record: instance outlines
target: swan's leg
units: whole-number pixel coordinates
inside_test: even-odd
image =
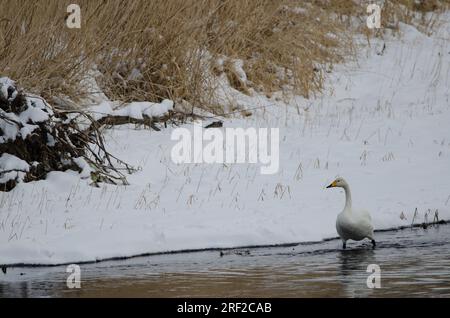
[[[372,230],[372,234],[369,236],[366,237],[371,240],[373,248],[377,247],[376,246],[376,242],[374,238],[374,234]]]
[[[346,249],[346,242],[347,241],[343,240],[343,249]]]

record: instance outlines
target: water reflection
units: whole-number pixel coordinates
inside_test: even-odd
[[[372,264],[375,263],[375,252],[372,248],[368,248],[364,247],[365,248],[359,248],[351,250],[342,250],[337,253],[338,259],[338,264],[340,264],[340,275],[343,277],[351,275],[353,271],[358,271],[362,269],[366,269],[368,264]]]
[[[370,247],[365,247],[363,248],[345,250],[338,251],[338,263],[339,267],[338,278],[344,287],[345,295],[351,297],[366,297],[372,295],[372,290],[366,286],[367,276],[371,274],[367,272],[367,267],[371,264],[376,264],[375,251]]]

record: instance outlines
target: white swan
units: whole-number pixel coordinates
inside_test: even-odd
[[[350,189],[348,183],[342,178],[338,178],[330,184],[327,188],[340,187],[345,190],[346,200],[344,209],[338,216],[336,222],[336,228],[339,235],[343,242],[343,247],[345,250],[347,240],[351,239],[352,240],[359,241],[367,238],[371,240],[374,248],[376,246],[371,217],[368,211],[364,210],[356,210],[352,209],[352,202]]]

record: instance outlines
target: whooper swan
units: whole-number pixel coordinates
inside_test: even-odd
[[[336,222],[336,228],[339,235],[342,240],[344,250],[346,247],[346,243],[348,239],[359,241],[366,238],[370,239],[374,248],[375,248],[376,244],[374,237],[374,232],[371,217],[368,211],[364,210],[354,210],[352,207],[352,202],[350,189],[348,183],[342,178],[338,178],[330,184],[327,188],[340,187],[345,190],[346,201],[344,209],[338,216]]]

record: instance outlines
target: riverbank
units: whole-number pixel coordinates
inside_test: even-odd
[[[377,230],[408,225],[414,220],[419,223],[432,221],[437,210],[440,219],[450,219],[450,188],[447,177],[450,173],[450,141],[448,135],[448,124],[450,120],[450,64],[448,23],[430,37],[407,25],[401,25],[401,35],[393,34],[362,48],[357,62],[335,67],[326,86],[331,88],[322,95],[310,99],[280,94],[271,96],[247,95],[219,82],[217,96],[234,101],[243,109],[251,110],[252,115],[245,118],[239,115],[222,118],[225,127],[278,127],[280,132],[280,169],[275,175],[260,175],[260,166],[253,164],[216,165],[176,164],[171,160],[173,126],[156,132],[131,124],[104,130],[106,145],[113,154],[140,169],[128,177],[128,186],[101,184],[99,188],[88,185],[93,182],[74,172],[51,172],[46,180],[19,185],[10,193],[0,193],[0,263],[49,265],[86,262],[154,253],[213,248],[221,249],[239,246],[269,245],[296,242],[318,241],[336,236],[335,217],[343,208],[343,193],[323,188],[337,175],[344,176],[352,189],[354,205],[369,209]],[[187,123],[182,127],[190,129],[192,125]]]

